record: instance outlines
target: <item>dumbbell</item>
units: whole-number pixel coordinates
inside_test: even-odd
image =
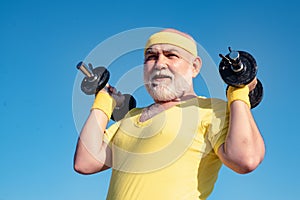
[[[222,59],[219,65],[219,72],[224,82],[230,86],[238,87],[242,87],[248,84],[256,78],[258,68],[254,57],[250,54],[244,51],[233,51],[229,46],[229,52],[226,56],[219,54]],[[263,87],[261,82],[257,78],[257,84],[255,88],[249,93],[249,97],[251,106],[251,109],[256,107],[261,101],[263,97]]]
[[[95,95],[102,89],[108,86],[109,86],[108,81],[110,77],[110,73],[109,72],[106,68],[101,66],[94,68],[93,67],[91,63],[89,63],[87,68],[86,63],[80,62],[77,65],[77,69],[81,71],[85,76],[82,81],[81,84],[81,90],[87,95]],[[136,107],[136,101],[132,95],[128,94],[124,94],[125,99],[122,105],[123,106],[117,107],[115,108],[112,114],[111,119],[115,121],[118,121],[124,118],[124,117],[128,112],[130,110]]]

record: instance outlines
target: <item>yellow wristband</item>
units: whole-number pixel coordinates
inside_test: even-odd
[[[230,106],[233,101],[239,100],[245,102],[248,106],[250,109],[251,107],[249,96],[249,87],[247,86],[241,87],[241,88],[229,86],[228,90],[227,91],[228,106],[230,110]]]
[[[110,119],[114,109],[116,105],[116,103],[114,99],[108,93],[102,92],[98,92],[98,94],[97,94],[93,104],[91,110],[94,109],[98,109],[104,112],[106,116]]]

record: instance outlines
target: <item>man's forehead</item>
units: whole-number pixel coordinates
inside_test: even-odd
[[[146,54],[148,52],[166,51],[174,51],[183,52],[181,53],[185,52],[185,50],[177,46],[170,44],[156,44],[151,46],[146,50]]]

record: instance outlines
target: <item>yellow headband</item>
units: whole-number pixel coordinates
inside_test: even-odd
[[[151,46],[155,44],[171,44],[179,47],[191,53],[192,55],[197,56],[197,48],[195,42],[192,41],[192,40],[185,37],[179,34],[171,32],[159,32],[154,34],[148,39],[148,40],[145,47],[145,51]]]

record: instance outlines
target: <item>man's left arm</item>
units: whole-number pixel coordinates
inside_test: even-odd
[[[233,100],[229,105],[230,112],[228,133],[226,137],[225,142],[219,147],[218,151],[218,155],[222,162],[227,166],[238,173],[244,174],[253,171],[260,164],[264,157],[265,153],[265,147],[263,139],[258,128],[250,110],[249,105],[243,101],[239,100]],[[253,84],[249,86],[250,90],[253,89]]]

